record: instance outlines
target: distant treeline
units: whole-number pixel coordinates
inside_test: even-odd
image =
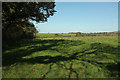
[[[52,33],[47,34],[49,33],[43,34],[37,34],[36,37],[39,38],[45,38],[58,37],[80,37],[93,36],[117,36],[118,34],[118,32],[106,32],[92,33],[87,33],[75,32],[71,32],[69,33],[65,34],[67,33],[58,33],[52,34],[54,33],[50,34]]]
[[[75,37],[80,36],[111,36],[118,35],[118,32],[104,32],[92,33],[87,33],[75,32],[71,32],[67,34],[75,34]]]

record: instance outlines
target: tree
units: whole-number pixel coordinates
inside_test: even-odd
[[[76,37],[79,36],[81,36],[82,33],[80,32],[76,32]]]
[[[21,28],[22,29],[20,30],[24,32],[25,27],[30,27],[25,29],[28,30],[31,26],[31,30],[34,29],[33,31],[33,32],[35,32],[37,31],[34,31],[36,29],[32,27],[35,27],[28,21],[31,20],[35,21],[39,23],[44,22],[46,22],[49,17],[54,15],[54,12],[57,12],[54,10],[55,4],[55,2],[3,2],[2,5],[2,23],[3,27],[2,25],[3,33],[4,37],[8,35],[6,33],[13,35],[12,33],[8,33],[10,29],[18,26],[16,25],[19,25],[19,29]],[[15,33],[15,29],[11,29],[14,30],[13,33],[14,31]],[[18,28],[16,29],[17,30]],[[5,34],[7,35],[4,35]]]
[[[2,5],[2,10],[3,22],[7,22],[8,21],[12,23],[13,22],[25,21],[26,20],[28,21],[30,19],[34,20],[38,22],[43,22],[47,21],[47,18],[51,16],[53,16],[54,12],[55,12],[54,7],[55,7],[55,3],[53,2],[38,2],[40,3],[34,2],[3,2]]]

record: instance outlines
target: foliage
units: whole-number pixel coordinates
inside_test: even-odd
[[[46,22],[49,17],[54,15],[55,9],[54,11],[55,3],[53,2],[3,2],[2,5],[2,23],[3,27],[2,25],[3,33],[3,39],[8,40],[14,39],[12,40],[16,39],[14,38],[19,39],[23,37],[21,36],[25,34],[23,33],[28,34],[28,38],[30,34],[31,38],[33,34],[38,32],[36,31],[38,30],[36,30],[34,25],[28,21],[31,20],[38,22]],[[11,35],[9,36],[7,36],[9,34]],[[20,33],[20,34],[18,33],[19,31]],[[14,37],[9,37],[12,36]],[[19,29],[18,27],[19,25]]]
[[[76,35],[76,36],[80,36],[82,33],[81,32],[77,32]]]
[[[113,36],[118,35],[118,32],[104,32],[92,33],[87,33],[75,32],[71,32],[67,34],[76,34],[75,37],[88,36]]]
[[[3,2],[2,5],[2,11],[3,23],[8,23],[6,22],[13,23],[19,23],[24,21],[28,21],[29,19],[39,22],[43,22],[47,21],[47,18],[54,15],[55,10],[54,9],[55,5],[54,2]]]

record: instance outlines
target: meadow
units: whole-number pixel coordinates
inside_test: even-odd
[[[43,78],[41,79],[48,78],[116,78],[120,77],[120,70],[119,65],[120,67],[120,61],[119,57],[120,57],[119,51],[119,47],[120,45],[118,41],[118,36],[90,36],[78,37],[74,37],[74,34],[60,34],[65,36],[59,36],[55,34],[40,34],[39,33],[38,38],[30,39],[25,39],[20,41],[14,42],[5,43],[3,44],[2,53],[2,77],[5,78]]]

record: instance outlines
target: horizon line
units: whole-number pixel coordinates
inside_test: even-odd
[[[44,33],[42,34],[47,33],[69,33],[73,32],[74,33],[79,32],[81,31],[71,31],[69,32],[37,32],[40,33]],[[82,33],[97,33],[110,32],[116,32],[120,31],[120,30],[116,31],[103,31],[93,32],[80,32]]]

